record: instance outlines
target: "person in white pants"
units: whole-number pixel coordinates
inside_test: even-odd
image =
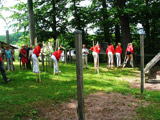
[[[35,73],[39,73],[39,69],[38,60],[39,55],[41,51],[41,49],[43,46],[43,44],[41,43],[39,43],[38,46],[36,46],[34,50],[32,55],[33,65],[33,72]]]
[[[111,42],[106,51],[106,53],[108,56],[108,67],[113,67],[113,59],[114,51],[114,47],[112,43]]]
[[[100,46],[98,42],[96,45],[90,48],[91,49],[94,60],[94,66],[97,70],[98,66],[98,54],[100,54]]]
[[[53,59],[54,63],[54,74],[59,73],[57,72],[61,72],[62,71],[58,71],[58,62],[61,56],[62,51],[63,53],[63,48],[60,47],[60,50],[56,51],[52,54],[51,59]]]
[[[82,57],[83,69],[84,67],[84,62],[86,64],[86,68],[88,68],[88,59],[87,54],[88,56],[89,52],[85,45],[86,44],[83,44],[82,53]]]
[[[118,43],[118,44],[115,50],[117,62],[117,68],[120,67],[121,67],[121,56],[122,52],[121,43]]]

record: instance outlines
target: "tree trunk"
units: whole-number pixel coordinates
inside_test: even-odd
[[[110,43],[110,39],[109,28],[109,23],[107,22],[108,18],[109,17],[107,13],[107,9],[106,0],[102,0],[102,4],[103,8],[102,7],[103,15],[103,22],[104,36],[105,42],[106,42]]]
[[[122,51],[122,55],[123,57],[125,53],[125,49],[127,48],[128,43],[132,42],[131,37],[129,23],[129,18],[127,14],[123,13],[124,14],[120,14],[119,16],[121,28],[122,34],[122,47],[123,53]],[[117,0],[117,4],[120,9],[123,9],[125,6],[126,0]]]
[[[56,23],[57,25],[56,16],[56,5],[55,0],[52,0],[52,4],[53,14],[53,24],[52,28],[53,32],[53,37],[55,41],[57,38],[57,31],[56,26],[57,28]]]
[[[30,37],[30,41],[31,45],[35,45],[35,40],[36,36],[35,29],[35,22],[34,18],[33,5],[33,1],[31,0],[27,0],[28,6],[29,22],[29,27]]]
[[[6,35],[7,41],[7,45],[10,45],[9,32],[10,31],[6,30]]]
[[[115,25],[115,41],[117,46],[118,42],[120,42],[120,26],[119,25]]]
[[[147,11],[145,16],[146,16],[144,21],[145,21],[144,29],[146,34],[146,40],[149,44],[150,40],[150,25],[149,20],[148,7],[149,3],[148,5],[149,0],[145,0],[146,8],[147,6]]]

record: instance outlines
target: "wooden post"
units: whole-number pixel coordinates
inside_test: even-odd
[[[48,68],[47,63],[47,55],[45,56],[46,58],[46,73],[47,71],[47,66]]]
[[[7,45],[10,45],[9,32],[10,31],[6,30],[6,35],[7,41]]]
[[[95,61],[93,56],[94,67],[95,69]],[[93,48],[94,46],[94,40],[93,42]]]
[[[44,55],[43,52],[41,56],[42,60],[43,72],[45,72],[44,59]]]
[[[48,56],[48,62],[49,68],[49,72],[50,74],[50,69],[51,67],[50,62],[51,64],[50,60],[50,56],[48,54],[47,58]]]
[[[82,61],[82,31],[77,30],[76,32],[75,30],[75,37],[76,53],[76,65],[77,81],[77,90],[78,102],[78,106],[77,110],[78,114],[78,119],[81,120],[85,120],[84,105],[83,90],[83,76]]]
[[[67,50],[65,50],[65,64],[67,64]]]
[[[141,62],[141,94],[143,94],[144,88],[144,36],[142,33],[140,36],[140,48]]]
[[[72,63],[71,58],[71,49],[69,49],[69,57],[70,63]]]

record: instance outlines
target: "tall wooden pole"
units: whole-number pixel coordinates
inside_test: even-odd
[[[141,94],[143,94],[144,88],[144,36],[142,33],[140,36],[140,48],[141,62]]]
[[[82,61],[82,31],[78,30],[76,31],[75,32],[75,37],[76,53],[76,64],[77,80],[77,88],[78,104],[78,111],[77,109],[78,113],[78,116],[79,120],[85,120],[84,104],[83,91],[83,76]]]
[[[7,45],[10,45],[9,32],[9,30],[6,30],[6,35],[7,41]]]

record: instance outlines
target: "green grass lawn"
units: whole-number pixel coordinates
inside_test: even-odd
[[[57,75],[53,81],[52,74],[53,69],[50,69],[51,73],[47,72],[42,72],[41,76],[42,82],[40,83],[36,82],[36,78],[34,73],[29,70],[20,71],[18,63],[17,62],[15,66],[16,70],[11,72],[6,72],[9,78],[14,79],[10,83],[6,84],[2,81],[2,77],[0,75],[0,120],[13,119],[17,120],[24,116],[28,116],[36,120],[38,109],[39,107],[51,105],[67,101],[72,98],[72,99],[76,99],[77,91],[76,72],[76,68],[75,64],[68,64],[60,63],[60,70],[62,71],[59,81]],[[106,64],[100,64],[100,75],[98,76],[93,68],[93,64],[89,64],[89,69],[84,69],[84,92],[85,96],[88,94],[99,91],[105,91],[108,93],[112,92],[116,92],[124,94],[130,93],[141,99],[152,102],[152,104],[144,108],[137,108],[137,111],[141,116],[143,120],[160,120],[160,91],[144,91],[144,95],[140,95],[140,89],[131,89],[129,83],[122,78],[128,77],[126,78],[132,78],[136,79],[136,75],[138,71],[138,67],[134,69],[128,68],[123,69],[123,73],[121,70],[114,72],[113,70],[107,71]],[[40,70],[42,71],[42,66]]]

